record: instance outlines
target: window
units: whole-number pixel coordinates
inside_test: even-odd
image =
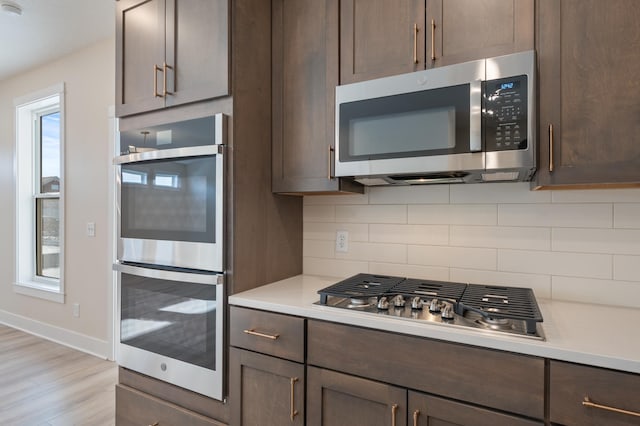
[[[63,179],[64,126],[63,97],[64,87],[62,84],[16,100],[16,195],[16,251],[17,257],[15,291],[64,303],[63,271],[64,260],[63,230],[63,190],[64,186]]]

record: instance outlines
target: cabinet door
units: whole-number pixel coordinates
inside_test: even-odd
[[[166,106],[175,105],[222,96],[229,95],[229,32],[228,25],[229,19],[228,0],[167,0],[166,21],[166,62],[169,67],[166,72],[168,94],[166,98]]]
[[[596,0],[540,0],[539,5],[538,28],[539,92],[540,113],[538,186],[609,184],[640,183],[640,87],[638,77],[640,73],[640,9],[636,0],[614,0],[603,2]]]
[[[303,193],[345,191],[363,192],[362,187],[349,181],[332,177],[333,159],[331,148],[334,142],[335,100],[335,88],[338,83],[338,0],[274,0],[272,4],[272,39],[273,117],[272,188],[275,193]]]
[[[502,55],[534,48],[534,0],[428,0],[426,8],[427,67],[433,67]]]
[[[162,96],[162,66],[164,61],[165,47],[165,0],[119,0],[117,4],[116,29],[116,115],[121,116],[161,108],[165,105]]]
[[[371,426],[406,425],[406,390],[401,388],[373,381],[314,367],[307,367],[307,374],[307,425],[312,426]]]
[[[408,414],[410,418],[410,423],[414,426],[426,426],[430,425],[449,426],[542,426],[544,423],[540,421],[538,422],[515,416],[455,401],[410,391],[408,397]]]
[[[259,425],[263,426],[304,425],[305,410],[304,403],[304,365],[261,354],[231,347],[230,352],[230,399],[233,403],[231,410],[231,424],[238,426],[248,426]]]
[[[424,69],[425,65],[424,51],[425,15],[425,0],[341,0],[340,5],[340,84],[344,84]]]

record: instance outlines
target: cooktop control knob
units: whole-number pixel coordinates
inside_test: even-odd
[[[450,304],[445,304],[442,310],[441,315],[442,319],[449,320],[455,319],[454,318],[454,313],[453,308]]]
[[[435,298],[431,300],[429,307],[429,311],[433,313],[436,313],[441,311],[441,305],[437,298]]]
[[[423,303],[421,298],[417,296],[414,296],[411,301],[411,308],[417,310],[419,310],[423,308]]]
[[[405,301],[404,297],[400,295],[396,295],[392,300],[394,307],[400,308],[405,306]]]
[[[377,305],[378,309],[383,310],[388,310],[389,306],[389,302],[386,296],[383,296],[378,300]]]

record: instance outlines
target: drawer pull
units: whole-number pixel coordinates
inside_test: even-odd
[[[295,401],[294,397],[295,385],[299,378],[295,377],[290,379],[290,387],[291,385],[290,394],[290,418],[291,422],[294,422],[294,419],[297,414],[299,414],[297,410],[295,410]]]
[[[391,408],[391,413],[392,415],[391,420],[391,424],[392,426],[396,426],[397,423],[396,420],[398,408],[399,407],[398,404],[393,404]]]
[[[582,403],[583,406],[605,410],[637,417],[640,417],[640,412],[636,412],[617,408],[599,404],[595,403],[590,400],[588,396],[585,396],[584,400]]]
[[[413,414],[413,426],[418,426],[418,420],[420,413],[420,411],[419,410],[415,410]]]
[[[147,425],[150,426],[159,426],[159,422],[155,421],[157,422],[154,422],[153,424]]]
[[[255,331],[255,329],[247,329],[243,330],[245,334],[266,338],[271,340],[275,340],[279,338],[280,334],[269,334]]]

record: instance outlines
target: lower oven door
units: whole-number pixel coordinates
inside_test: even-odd
[[[114,269],[118,271],[118,311],[119,331],[116,357],[119,365],[219,400],[223,399],[223,348],[224,294],[223,276],[219,274],[147,268],[128,264],[115,264]]]

